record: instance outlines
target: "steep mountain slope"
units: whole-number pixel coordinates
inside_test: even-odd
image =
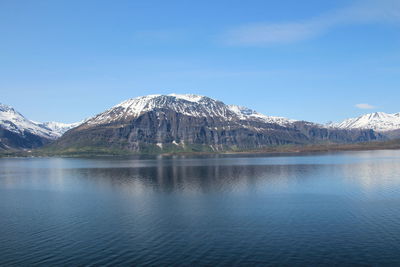
[[[38,123],[27,119],[13,108],[4,104],[0,104],[0,149],[23,149],[36,148],[48,143],[60,137],[65,131],[73,126],[78,126],[76,125],[72,125],[53,123]]]
[[[334,127],[342,129],[372,129],[376,131],[382,132],[398,130],[400,129],[400,113],[390,114],[382,112],[377,112],[368,114],[355,118],[351,118],[339,123],[334,123],[329,125],[330,127]]]
[[[382,138],[371,130],[350,130],[332,129],[308,122],[290,120],[285,118],[266,116],[246,108],[232,105],[226,105],[219,101],[203,96],[170,94],[172,95],[153,95],[135,98],[123,102],[102,113],[91,118],[79,126],[69,131],[54,143],[52,149],[64,150],[99,149],[113,149],[139,152],[164,151],[212,151],[235,150],[257,149],[268,146],[290,144],[304,144],[328,142],[348,143],[375,140]]]

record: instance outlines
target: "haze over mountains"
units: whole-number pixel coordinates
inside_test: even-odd
[[[49,145],[50,149],[79,151],[83,149],[128,151],[133,152],[203,151],[215,151],[260,149],[271,146],[297,144],[295,145],[329,143],[354,143],[388,139],[396,136],[396,132],[400,127],[400,117],[399,113],[394,114],[378,113],[369,114],[342,122],[326,125],[322,125],[310,122],[293,120],[280,117],[266,116],[248,108],[234,105],[227,105],[222,102],[204,96],[172,94],[168,95],[150,95],[127,100],[93,117],[81,122],[70,124],[65,124],[56,122],[38,123],[29,120],[9,106],[0,105],[0,149],[29,149]]]

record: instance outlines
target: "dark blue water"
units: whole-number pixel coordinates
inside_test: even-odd
[[[92,159],[45,158],[39,159],[0,159],[0,265],[217,265],[332,265],[336,264],[400,265],[400,151],[375,151],[296,156],[250,156],[166,157],[119,159],[114,158]]]

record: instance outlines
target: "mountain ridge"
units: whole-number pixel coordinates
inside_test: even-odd
[[[222,102],[206,96],[190,94],[156,94],[132,98],[124,101],[100,113],[80,122],[69,124],[54,122],[39,123],[29,120],[9,106],[0,104],[0,130],[11,132],[14,139],[17,134],[24,138],[28,134],[42,141],[30,145],[24,144],[22,148],[34,148],[49,144],[52,149],[86,148],[90,149],[95,148],[123,150],[139,152],[144,151],[188,151],[199,150],[214,151],[259,149],[267,146],[319,144],[324,143],[350,143],[365,142],[389,139],[396,136],[397,130],[389,130],[382,134],[375,130],[368,128],[355,127],[353,121],[358,118],[349,119],[341,123],[333,123],[328,125],[261,114],[249,108],[237,105],[227,105]],[[390,114],[381,112],[364,115],[361,121],[372,120],[384,120],[388,118],[400,118],[400,113]],[[0,149],[8,146],[0,134]]]
[[[365,114],[358,117],[352,118],[347,119],[341,122],[329,124],[328,126],[330,127],[344,129],[371,129],[382,132],[391,131],[400,129],[400,113],[393,113],[393,114],[382,112],[375,112],[373,113]]]

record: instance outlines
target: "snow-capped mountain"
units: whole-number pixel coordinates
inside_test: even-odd
[[[27,132],[44,138],[51,139],[57,139],[58,135],[48,128],[44,127],[39,123],[34,122],[26,118],[9,105],[0,104],[0,126],[5,129],[18,134],[23,135]]]
[[[345,130],[328,128],[314,123],[264,115],[244,107],[233,105],[227,105],[220,101],[205,96],[193,95],[169,94],[171,95],[148,95],[127,100],[89,119],[75,128],[67,132],[52,145],[54,149],[67,150],[104,151],[108,149],[140,152],[181,151],[212,151],[257,149],[262,147],[289,144],[304,144],[328,142],[349,143],[376,140],[382,137],[369,130]]]
[[[0,104],[0,148],[28,148],[37,147],[47,143],[58,138],[66,131],[79,125],[81,123],[67,124],[54,122],[46,123],[40,123],[29,120],[20,113],[10,106],[2,104]]]
[[[96,116],[86,121],[90,125],[98,125],[111,123],[117,121],[122,121],[128,118],[132,118],[137,117],[146,112],[154,110],[166,109],[173,110],[181,114],[194,117],[218,117],[230,121],[239,119],[242,120],[257,120],[269,123],[275,123],[281,125],[289,124],[296,121],[280,117],[266,116],[248,108],[234,105],[226,105],[221,102],[208,97],[190,94],[170,94],[168,95],[151,95],[139,97],[127,100]]]
[[[356,118],[351,118],[339,123],[333,123],[328,126],[343,129],[372,129],[376,131],[383,132],[396,130],[400,129],[400,113],[389,114],[382,112],[376,112],[374,113],[366,114]]]

